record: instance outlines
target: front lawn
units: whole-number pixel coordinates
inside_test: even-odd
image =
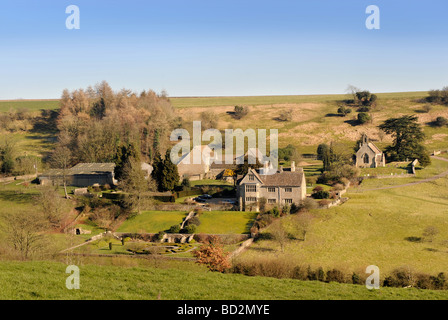
[[[258,214],[254,212],[226,211],[211,211],[209,212],[203,212],[199,217],[201,224],[197,229],[197,233],[218,234],[240,234],[249,233],[254,220]]]
[[[157,233],[168,229],[172,226],[181,223],[185,217],[186,217],[187,213],[183,211],[145,211],[135,217],[131,218],[127,220],[118,228],[117,232],[149,233]]]

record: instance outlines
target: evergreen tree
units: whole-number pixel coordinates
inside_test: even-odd
[[[430,159],[422,143],[425,137],[421,126],[418,122],[418,118],[414,115],[406,115],[401,117],[388,119],[378,127],[387,134],[391,134],[394,139],[392,145],[386,148],[386,153],[391,161],[404,161],[414,159],[419,159],[420,165],[425,166],[430,164]]]

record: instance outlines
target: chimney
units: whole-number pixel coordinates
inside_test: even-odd
[[[282,164],[279,168],[279,173],[283,172],[283,166]]]
[[[263,174],[266,175],[267,175],[268,171],[268,161],[265,161],[264,164]]]
[[[296,170],[295,165],[295,161],[292,161],[291,164],[291,172],[295,172],[295,168]]]

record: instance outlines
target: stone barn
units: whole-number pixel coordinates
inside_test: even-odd
[[[113,163],[80,163],[69,169],[65,170],[65,177],[67,185],[79,187],[87,187],[96,184],[103,185],[107,184],[111,185],[115,184],[114,174],[115,164]],[[64,181],[64,170],[60,169],[53,169],[44,173],[38,177],[41,185],[62,185]]]

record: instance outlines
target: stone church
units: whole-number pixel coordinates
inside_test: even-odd
[[[364,134],[362,138],[362,141],[359,146],[359,150],[356,152],[355,159],[355,166],[362,168],[370,168],[385,167],[385,155],[376,145],[369,141],[368,137]]]

